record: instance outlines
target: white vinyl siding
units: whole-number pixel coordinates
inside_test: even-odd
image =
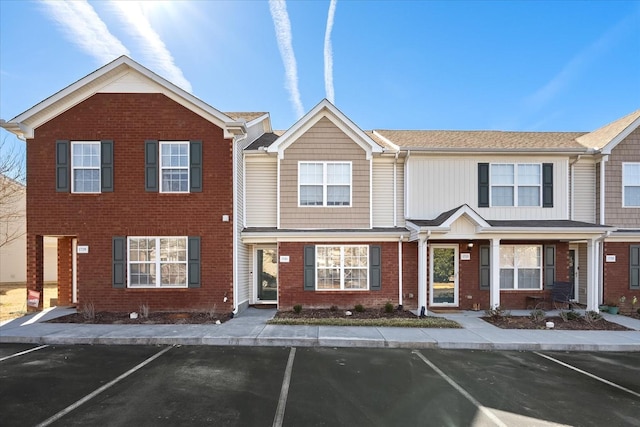
[[[596,221],[596,180],[595,165],[593,161],[579,161],[573,167],[573,193],[572,197],[573,203],[573,219],[577,221],[581,221],[593,223]]]
[[[412,154],[405,164],[407,193],[406,198],[408,218],[432,219],[454,207],[467,204],[484,218],[495,220],[523,220],[532,219],[545,220],[569,218],[567,201],[569,196],[568,159],[549,156],[522,156],[506,155],[502,158],[496,155],[491,156],[477,155],[452,156],[432,154]],[[478,163],[553,163],[553,208],[531,207],[515,207],[511,206],[483,208],[478,207]]]
[[[245,185],[246,204],[245,209],[246,227],[276,227],[277,223],[277,165],[275,159],[270,159],[267,161],[259,160],[255,160],[247,158],[245,164],[245,176],[246,180]]]

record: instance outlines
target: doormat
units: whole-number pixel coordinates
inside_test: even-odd
[[[258,309],[272,309],[277,308],[277,304],[256,304],[251,306],[251,307]]]
[[[428,311],[439,314],[456,314],[464,312],[461,310],[441,309],[429,309]]]

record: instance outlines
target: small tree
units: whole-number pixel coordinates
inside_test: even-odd
[[[24,149],[20,149],[18,145],[10,145],[5,136],[0,143],[0,247],[8,244],[22,236],[26,231],[24,225],[23,219],[25,216],[25,203],[26,188],[24,184],[26,176]]]

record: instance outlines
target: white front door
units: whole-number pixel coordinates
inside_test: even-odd
[[[432,244],[430,247],[430,295],[429,300],[430,306],[454,307],[458,307],[459,303],[458,268],[458,245]]]

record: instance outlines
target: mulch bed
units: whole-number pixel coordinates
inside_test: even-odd
[[[151,312],[146,319],[140,316],[136,319],[131,319],[129,313],[115,312],[96,312],[94,319],[87,319],[83,313],[77,313],[56,318],[48,321],[50,323],[71,323],[94,324],[215,324],[219,320],[221,324],[230,319],[230,314],[217,314],[212,317],[209,313],[201,312]]]
[[[299,314],[292,311],[278,311],[274,317],[277,318],[285,318],[302,319],[311,318],[315,319],[322,318],[338,318],[361,319],[399,318],[417,318],[416,315],[409,311],[403,310],[394,310],[389,313],[382,309],[378,309],[368,308],[361,312],[356,311],[352,309],[348,311],[352,313],[349,317],[344,313],[348,310],[342,309],[307,309],[303,308]]]
[[[619,331],[626,331],[630,329],[618,324],[601,319],[592,322],[588,322],[582,318],[578,319],[565,321],[559,316],[547,317],[540,321],[535,321],[528,317],[522,316],[504,316],[500,317],[483,317],[482,319],[498,327],[505,329],[546,329],[546,322],[550,321],[555,323],[553,329],[562,330],[596,330]]]

